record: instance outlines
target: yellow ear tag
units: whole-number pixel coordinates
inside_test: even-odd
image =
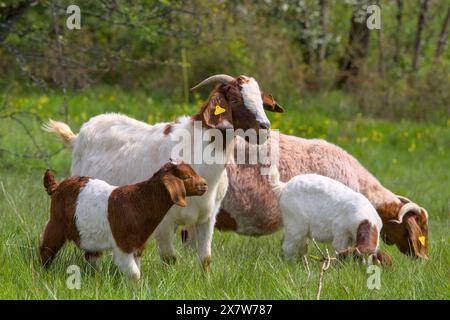
[[[419,236],[418,239],[420,243],[424,246],[425,244],[425,238],[426,240],[425,236]]]
[[[218,105],[216,105],[214,113],[214,115],[219,115],[225,112],[227,110]]]

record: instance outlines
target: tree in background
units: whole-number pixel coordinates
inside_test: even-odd
[[[426,16],[428,11],[429,1],[430,0],[422,0],[421,3],[419,11],[417,28],[414,49],[414,53],[412,65],[412,69],[413,71],[417,71],[419,64],[420,55],[422,44],[422,38],[423,30],[425,29],[426,21],[427,21]]]
[[[435,56],[436,58],[440,58],[444,52],[445,47],[448,37],[448,33],[450,21],[450,5],[449,5],[446,16],[443,22],[442,27],[439,38],[438,43],[436,50]]]
[[[249,0],[218,1],[196,0],[179,1],[149,0],[132,1],[118,0],[91,1],[80,3],[82,17],[81,30],[68,30],[65,25],[69,0],[0,0],[0,71],[3,75],[0,86],[22,88],[26,85],[33,85],[44,90],[56,88],[66,90],[83,89],[98,85],[116,85],[129,90],[140,90],[155,98],[166,97],[179,101],[187,101],[186,87],[212,73],[250,74],[258,78],[260,84],[294,105],[297,98],[338,89],[357,99],[363,112],[379,116],[395,117],[399,116],[420,117],[422,100],[433,101],[439,111],[447,102],[446,97],[427,96],[432,92],[431,83],[442,92],[448,91],[446,78],[449,68],[449,55],[445,45],[448,37],[449,7],[445,2],[424,0],[417,2],[398,0],[269,0],[265,1]],[[382,9],[382,30],[367,30],[365,5],[378,3]],[[411,73],[411,66],[420,72]]]
[[[349,39],[345,54],[341,60],[340,67],[341,74],[338,79],[337,86],[341,88],[348,83],[349,79],[353,79],[357,78],[360,69],[368,55],[370,31],[366,25],[367,18],[368,16],[365,9],[368,1],[359,1],[354,8],[352,16],[350,20],[350,26]]]

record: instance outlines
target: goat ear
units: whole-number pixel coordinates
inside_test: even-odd
[[[223,130],[230,129],[234,129],[233,125],[232,112],[231,108],[222,94],[217,94],[209,99],[203,111],[203,120],[207,127]]]
[[[186,199],[186,192],[183,181],[182,180],[170,174],[166,175],[163,179],[163,183],[170,195],[172,201],[176,204],[184,208],[187,204]]]
[[[266,111],[274,112],[278,113],[282,113],[285,111],[284,108],[279,105],[274,99],[271,95],[267,95],[263,93],[262,94],[263,106]]]
[[[427,258],[426,256],[427,244],[428,242],[426,238],[427,234],[426,235],[422,234],[422,231],[415,216],[412,215],[405,217],[403,223],[408,232],[410,245],[416,257]]]

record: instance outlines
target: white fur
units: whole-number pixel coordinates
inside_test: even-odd
[[[294,259],[298,252],[302,255],[306,254],[306,242],[309,237],[321,242],[332,243],[333,248],[337,251],[343,250],[355,243],[358,226],[364,219],[377,226],[378,235],[382,226],[382,222],[375,209],[363,195],[354,191],[338,181],[316,174],[305,174],[294,177],[286,183],[280,182],[277,168],[273,166],[270,170],[269,180],[279,199],[279,203],[282,213],[285,232],[284,236],[283,249],[288,258]]]
[[[80,247],[84,250],[90,252],[104,251],[110,249],[115,245],[108,219],[108,200],[111,193],[116,187],[112,186],[101,180],[95,179],[90,179],[78,195],[75,214],[75,222],[80,235]]]
[[[76,136],[71,130],[69,126],[67,124],[49,119],[48,123],[44,124],[42,127],[43,130],[52,133],[56,133],[63,143],[67,145],[70,145],[71,140]]]
[[[111,193],[116,187],[97,179],[90,179],[78,195],[75,214],[75,218],[76,226],[80,236],[80,247],[87,252],[100,252],[111,249],[113,249],[114,261],[121,271],[126,275],[137,281],[140,277],[139,262],[133,253],[125,253],[118,247],[113,237],[108,218],[108,200]],[[96,264],[99,258],[91,258],[91,263]]]
[[[262,98],[260,89],[258,84],[254,78],[247,78],[248,82],[241,85],[241,92],[244,102],[245,106],[254,114],[258,122],[266,124],[270,124],[270,122],[266,115],[264,111]]]
[[[152,126],[120,114],[104,114],[92,118],[83,125],[78,135],[72,141],[73,150],[71,175],[91,176],[103,180],[114,185],[123,185],[135,183],[147,179],[171,158],[171,151],[178,141],[171,141],[170,136],[163,133],[167,123],[160,123]],[[216,215],[226,191],[227,183],[220,184],[220,196],[217,195],[220,180],[226,178],[224,164],[202,164],[191,165],[198,174],[206,179],[208,186],[208,191],[200,197],[189,197],[187,207],[173,206],[169,211],[155,231],[155,237],[158,242],[160,254],[164,257],[172,257],[176,255],[172,243],[175,229],[177,225],[197,225],[197,232],[199,239],[199,256],[202,261],[211,255],[211,244]],[[202,134],[202,129],[195,128],[190,118],[184,117],[172,126],[172,134],[176,134],[177,130],[188,130],[192,136]],[[203,141],[203,150],[209,142]],[[223,156],[228,158],[231,153]]]

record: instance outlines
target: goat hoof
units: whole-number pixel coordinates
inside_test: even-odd
[[[126,279],[127,279],[130,284],[137,284],[139,282],[140,278],[140,273],[130,273],[132,274],[128,274]]]
[[[212,257],[208,256],[204,258],[202,262],[202,267],[204,272],[207,273],[210,271],[211,258]]]
[[[349,249],[341,250],[336,252],[337,258],[340,260],[345,260],[348,256],[353,254],[354,253],[354,249],[350,248]]]
[[[176,263],[176,256],[175,256],[166,255],[162,257],[163,262],[168,265],[175,265]]]
[[[382,251],[378,251],[376,254],[376,257],[378,261],[382,266],[386,266],[387,267],[392,266],[392,259],[389,254],[386,253]]]
[[[138,282],[140,279],[140,275],[141,274],[137,273],[132,275],[132,279],[134,282]]]

